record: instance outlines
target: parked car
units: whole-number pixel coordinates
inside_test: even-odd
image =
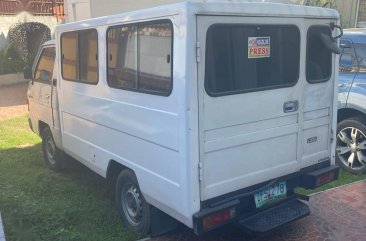
[[[337,154],[336,159],[339,165],[348,171],[357,174],[366,172],[366,29],[349,29],[344,31],[344,34],[340,42],[341,52],[340,56],[339,71],[338,125],[337,130],[337,145],[336,150]]]
[[[265,232],[308,215],[309,208],[294,191],[297,186],[312,189],[337,179],[339,167],[335,165],[335,134],[337,109],[336,54],[339,50],[333,38],[340,33],[334,26],[339,23],[339,15],[335,10],[265,2],[196,2],[175,4],[139,11],[60,25],[56,27],[55,40],[45,44],[37,57],[33,70],[27,68],[24,76],[32,79],[28,90],[30,124],[34,132],[42,137],[45,162],[52,170],[62,169],[64,153],[73,157],[103,177],[116,180],[116,201],[118,209],[126,226],[137,232],[156,235],[173,228],[178,221],[193,229],[196,234],[202,234],[229,223],[236,223],[244,229],[253,232]]]

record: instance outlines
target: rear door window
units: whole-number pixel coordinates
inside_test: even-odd
[[[287,87],[295,85],[299,78],[300,48],[300,33],[298,27],[291,25],[253,25],[231,24],[217,24],[212,26],[208,29],[206,43],[205,84],[206,92],[211,96],[221,96],[277,88]]]
[[[316,83],[328,81],[331,77],[332,65],[332,53],[326,48],[321,40],[320,35],[323,34],[330,36],[332,36],[331,30],[329,26],[311,26],[308,31],[307,41],[307,52],[306,71],[306,75],[308,82],[312,83]]]

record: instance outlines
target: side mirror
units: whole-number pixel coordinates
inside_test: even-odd
[[[23,71],[24,75],[24,79],[31,80],[33,79],[33,72],[31,67],[27,66],[25,67],[24,67]]]
[[[327,35],[323,33],[321,33],[320,32],[319,37],[321,41],[328,51],[329,51],[336,54],[340,54],[341,52],[341,50],[337,45],[335,41],[332,37]]]

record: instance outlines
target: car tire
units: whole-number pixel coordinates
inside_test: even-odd
[[[146,201],[143,196],[140,190],[137,179],[133,171],[126,169],[119,174],[116,185],[116,198],[117,208],[122,218],[123,222],[128,229],[137,233],[145,235],[149,233],[150,227],[150,205]]]
[[[50,169],[56,172],[58,172],[62,170],[64,165],[64,159],[65,157],[63,151],[60,150],[56,145],[53,138],[52,133],[49,127],[46,127],[43,131],[41,137],[42,135],[42,147],[44,158],[45,165]]]
[[[362,118],[356,117],[341,121],[337,126],[336,156],[336,160],[340,167],[341,167],[347,171],[356,174],[361,174],[366,172],[366,122]]]

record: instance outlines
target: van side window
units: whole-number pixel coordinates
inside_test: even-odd
[[[311,26],[308,31],[307,42],[308,40],[307,47],[306,76],[307,80],[311,83],[315,83],[324,82],[329,80],[331,76],[332,66],[332,53],[328,50],[325,47],[321,40],[320,35],[325,34],[329,36],[333,36],[331,30],[329,26]]]
[[[53,47],[47,47],[45,48],[44,48],[40,56],[35,72],[35,76],[34,81],[40,82],[48,84],[51,84],[51,80],[53,75],[54,64],[55,58],[55,48]]]
[[[152,94],[167,96],[171,93],[172,87],[172,57],[173,31],[171,22],[164,20],[165,21],[143,23],[113,27],[109,29],[107,34],[108,54],[108,84],[114,88],[124,89]]]
[[[61,36],[61,43],[62,65],[62,75],[65,80],[80,82],[90,84],[97,84],[99,76],[98,65],[98,35],[96,29],[91,29],[89,30],[85,30],[63,33]]]
[[[210,27],[207,32],[205,66],[205,88],[207,93],[211,96],[219,96],[236,94],[278,88],[293,86],[297,82],[299,77],[300,57],[300,31],[296,26],[290,25],[253,25],[231,24],[215,24]]]

